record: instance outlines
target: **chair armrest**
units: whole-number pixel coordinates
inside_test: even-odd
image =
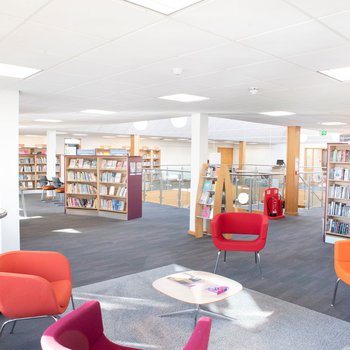
[[[262,220],[260,230],[260,236],[262,239],[266,239],[268,231],[268,227],[269,223],[268,217],[266,215],[262,215]]]
[[[50,282],[39,276],[27,275],[14,273],[0,272],[0,310],[6,317],[15,318],[58,314],[58,307],[55,294]]]
[[[337,261],[350,262],[350,241],[336,241],[334,247],[334,260]]]

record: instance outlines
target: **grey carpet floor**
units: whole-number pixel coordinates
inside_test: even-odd
[[[21,221],[21,248],[37,250],[58,250],[69,258],[72,267],[74,286],[77,287],[175,263],[196,270],[213,271],[216,253],[210,238],[196,239],[187,234],[189,218],[188,210],[147,203],[143,205],[143,218],[126,222],[102,218],[63,215],[63,208],[55,206],[51,203],[41,203],[39,195],[26,195],[28,215],[33,218]],[[237,280],[245,287],[343,320],[350,321],[350,287],[343,284],[339,287],[336,308],[330,306],[335,278],[333,267],[333,246],[322,242],[322,210],[302,211],[300,216],[270,222],[267,245],[261,253],[264,279],[260,279],[254,261],[254,255],[247,253],[229,253],[226,264],[220,263],[218,273]],[[38,349],[38,338],[49,321],[23,322],[16,332],[16,337],[8,337],[0,340],[0,349]]]
[[[350,335],[348,322],[342,321],[249,289],[243,291],[227,299],[207,306],[210,310],[234,317],[235,321],[224,320],[214,317],[212,327],[209,349],[222,350],[234,349],[241,350],[245,349],[258,350],[268,349],[273,350],[289,348],[295,350],[314,350],[327,349],[340,350],[350,346]],[[173,299],[155,290],[152,286],[152,282],[158,278],[186,269],[177,265],[170,265],[159,268],[107,281],[76,288],[73,293],[78,304],[95,298],[101,302],[106,335],[121,345],[130,346],[143,349],[155,349],[178,350],[183,348],[193,329],[193,316],[189,315],[175,316],[161,318],[156,315],[168,312],[182,310],[188,308],[188,304]]]

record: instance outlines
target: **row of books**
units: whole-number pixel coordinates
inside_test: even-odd
[[[20,180],[19,185],[20,187],[31,188],[35,187],[34,186],[34,182],[30,181],[22,182]]]
[[[101,185],[100,188],[100,194],[103,195],[115,196],[122,197],[126,197],[127,192],[127,188],[124,186],[117,186],[117,188],[114,186],[107,186]]]
[[[69,183],[67,186],[67,191],[68,193],[81,194],[96,194],[97,192],[97,191],[96,187],[92,186],[93,185],[85,184]]]
[[[329,179],[334,180],[343,180],[350,181],[350,169],[346,168],[335,167],[329,169]]]
[[[70,160],[69,167],[67,167],[72,169],[76,168],[95,169],[96,169],[97,165],[97,159],[91,159],[77,158],[73,158],[71,159]]]
[[[124,183],[125,177],[119,172],[105,172],[101,174],[100,179],[101,182],[121,183]]]
[[[47,166],[45,165],[38,165],[35,167],[37,173],[38,172],[46,172],[47,170]]]
[[[106,169],[124,170],[127,170],[127,162],[125,161],[121,161],[108,159],[103,159],[101,164],[101,168]]]
[[[203,184],[203,191],[215,191],[216,187],[216,180],[211,180],[207,179],[209,180],[205,180]]]
[[[326,231],[328,232],[332,232],[340,234],[349,235],[350,235],[350,225],[346,223],[340,222],[336,220],[332,219],[328,219],[326,223]]]
[[[204,207],[203,205],[201,216],[204,218],[212,219],[213,217],[213,208],[209,206],[205,205]]]
[[[35,175],[21,174],[19,174],[19,180],[35,180]]]
[[[102,209],[114,211],[124,211],[125,209],[125,201],[113,199],[101,199],[100,202],[100,209]]]
[[[67,180],[70,181],[90,181],[92,182],[97,181],[97,177],[96,177],[95,173],[91,172],[86,172],[68,171],[67,174]]]
[[[203,190],[200,200],[200,204],[213,205],[214,201],[214,194],[212,192],[204,191]]]
[[[19,163],[22,164],[34,164],[34,158],[29,158],[25,157],[27,158],[19,158]]]
[[[46,157],[37,157],[36,159],[36,163],[39,164],[46,164],[47,160]]]
[[[329,191],[328,193],[329,197],[343,199],[350,199],[350,186],[344,186],[333,184],[333,185],[329,187]]]
[[[206,170],[204,176],[207,177],[217,177],[218,167],[209,165]]]
[[[333,162],[350,162],[350,150],[346,149],[346,150],[335,149],[330,152],[330,161]]]
[[[86,199],[71,197],[67,197],[67,206],[71,207],[84,208],[96,208],[97,206],[97,200],[95,199]]]
[[[333,201],[329,203],[328,208],[328,215],[333,215],[346,217],[350,217],[350,206],[344,203],[341,203]]]

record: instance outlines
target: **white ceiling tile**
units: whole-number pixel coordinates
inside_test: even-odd
[[[7,35],[23,22],[23,19],[19,17],[16,17],[0,13],[0,39]]]
[[[24,18],[29,16],[46,4],[50,2],[50,0],[1,0],[0,3],[0,13],[3,13]]]
[[[320,20],[334,30],[350,39],[350,11],[346,11],[338,14],[337,15],[333,15],[321,18]]]
[[[164,17],[156,13],[137,6],[132,6],[126,2],[122,1],[108,0],[73,0],[55,0],[34,16],[31,20],[47,25],[72,31],[78,33],[83,33],[109,39],[116,38],[155,22]]]
[[[79,59],[91,62],[98,62],[101,64],[115,65],[122,72],[128,69],[138,68],[142,66],[162,60],[182,55],[213,46],[219,45],[227,41],[221,38],[173,21],[168,19],[137,32],[121,38],[106,45],[81,56]]]
[[[346,10],[350,9],[350,4],[349,0],[331,0],[333,1],[327,0],[288,0],[288,1],[314,17],[319,17],[327,15]]]
[[[305,21],[308,17],[288,4],[280,0],[218,0],[214,1],[208,1],[200,5],[192,7],[173,15],[173,17],[180,20],[213,33],[218,34],[231,39],[239,39],[258,34]]]
[[[316,51],[308,54],[289,57],[288,56],[287,60],[303,67],[311,70],[316,72],[317,71],[326,70],[336,68],[344,67],[350,65],[350,45],[343,45],[337,47],[325,50],[320,51]]]
[[[286,57],[310,52],[335,47],[347,43],[347,41],[334,33],[315,21],[309,21],[309,22],[293,26],[276,31],[264,34],[254,37],[242,40],[243,43],[247,45],[273,55],[280,57]]]
[[[44,50],[48,55],[67,56],[72,56],[102,44],[104,40],[98,38],[57,29],[28,21],[12,34],[6,37],[3,43],[11,42],[17,46],[21,46],[26,50]]]

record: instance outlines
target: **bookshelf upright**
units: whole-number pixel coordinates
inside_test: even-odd
[[[324,231],[324,241],[328,243],[333,243],[337,240],[350,238],[350,144],[331,143],[333,144],[328,144],[327,161],[326,201],[325,208]]]

